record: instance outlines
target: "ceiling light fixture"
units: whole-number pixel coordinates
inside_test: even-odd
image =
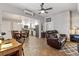
[[[41,13],[45,13],[45,11],[43,10],[40,11]]]

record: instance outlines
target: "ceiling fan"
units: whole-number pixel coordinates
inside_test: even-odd
[[[41,3],[40,7],[42,8],[38,11],[40,11],[39,14],[46,13],[48,13],[47,10],[51,10],[53,8],[49,7],[51,8],[44,8],[44,3]]]

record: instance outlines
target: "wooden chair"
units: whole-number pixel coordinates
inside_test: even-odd
[[[24,43],[26,38],[25,37],[22,33],[23,32],[15,31],[10,32],[12,33],[12,38],[17,39],[15,40],[22,44],[22,47]],[[23,53],[23,57],[24,55],[24,49],[22,49]]]
[[[17,39],[15,40],[22,44],[23,47],[24,41],[25,43],[25,38],[19,38],[21,39]],[[24,57],[24,49],[22,47],[23,54]]]

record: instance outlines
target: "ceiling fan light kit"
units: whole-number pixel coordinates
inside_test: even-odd
[[[43,10],[40,11],[41,13],[45,13],[45,11]]]
[[[53,8],[44,8],[44,3],[40,3],[42,4],[39,6],[41,6],[40,13],[38,14],[48,13],[47,10],[51,10]]]

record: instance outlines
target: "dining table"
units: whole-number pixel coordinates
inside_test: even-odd
[[[22,48],[23,50],[22,44],[17,41],[15,40],[17,39],[6,39],[8,40],[4,40],[2,43],[1,45],[0,43],[0,56],[22,56],[22,51],[23,53]]]

